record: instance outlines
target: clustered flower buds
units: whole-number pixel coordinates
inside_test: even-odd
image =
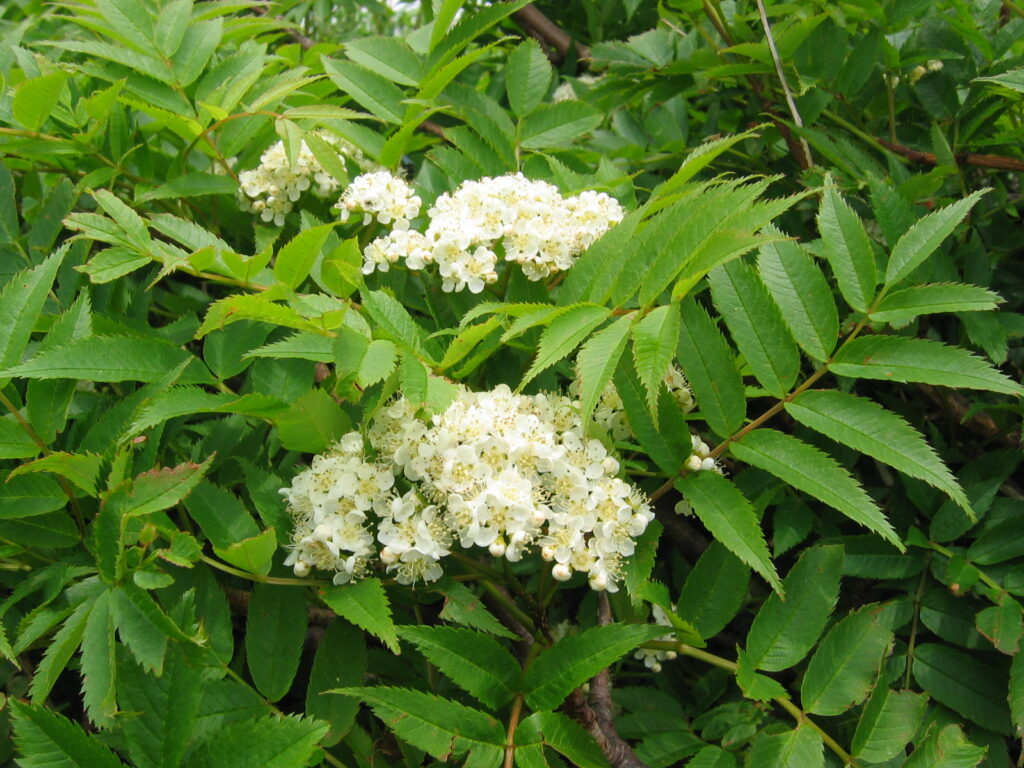
[[[463,390],[444,412],[426,421],[418,417],[416,405],[401,397],[384,406],[365,434],[349,433],[295,478],[290,488],[281,489],[296,523],[288,563],[300,577],[316,568],[334,573],[335,584],[364,577],[377,559],[401,584],[437,580],[442,574],[441,560],[456,548],[486,548],[492,556],[516,562],[534,547],[552,564],[552,577],[565,582],[576,572],[586,573],[592,589],[616,591],[622,576],[623,561],[634,553],[635,541],[654,516],[643,492],[618,477],[619,463],[598,440],[583,435],[578,401],[556,394],[518,395],[503,385],[489,392],[475,393]]]
[[[290,163],[283,142],[279,141],[262,153],[260,165],[254,169],[243,171],[239,174],[240,189],[239,199],[242,210],[258,214],[262,221],[281,226],[285,224],[285,218],[305,190],[312,190],[318,197],[325,198],[336,194],[339,187],[338,181],[325,171],[304,140],[300,144],[299,151],[294,159],[294,163]],[[316,135],[335,149],[341,157],[348,157],[362,170],[377,169],[377,165],[364,156],[360,150],[341,139],[325,132]]]
[[[538,281],[571,267],[579,255],[625,215],[621,205],[607,194],[588,191],[566,198],[550,183],[526,179],[521,173],[464,182],[454,192],[441,195],[428,212],[429,223],[424,233],[405,231],[403,224],[409,217],[392,215],[398,225],[394,231],[370,243],[364,251],[363,272],[384,271],[403,258],[408,269],[419,270],[430,264],[438,265],[443,290],[481,292],[485,285],[496,281],[500,252],[505,261],[517,263],[529,280]],[[401,209],[405,202],[404,194],[385,192],[385,182],[375,179],[371,184],[380,204]],[[352,184],[364,184],[359,177]]]
[[[692,453],[684,463],[684,468],[690,472],[707,471],[713,471],[719,474],[724,474],[722,466],[715,458],[711,457],[711,447],[696,434],[691,434]]]
[[[645,666],[655,673],[661,672],[662,668],[661,661],[677,659],[677,652],[642,648],[641,648],[635,651],[634,658],[642,660]],[[652,604],[652,617],[657,625],[672,627],[671,622],[663,609],[656,604]],[[656,639],[663,641],[673,641],[675,635],[671,632]]]

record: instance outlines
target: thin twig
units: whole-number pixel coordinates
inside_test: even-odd
[[[788,108],[795,124],[799,128],[803,129],[803,121],[788,84],[781,59],[776,46],[764,5],[762,0],[756,0],[759,13],[769,48]],[[800,135],[799,140],[803,153],[801,165],[805,169],[810,167],[814,164],[809,145],[804,137]]]

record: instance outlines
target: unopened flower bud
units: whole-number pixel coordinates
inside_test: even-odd
[[[297,577],[302,578],[308,576],[311,570],[310,564],[302,560],[297,560],[293,567],[293,571]]]
[[[691,454],[687,459],[685,463],[686,469],[692,472],[700,471],[702,464],[702,458],[695,454]]]
[[[504,555],[506,550],[506,545],[502,539],[498,538],[489,545],[489,551],[492,556],[496,557],[500,557]]]
[[[572,574],[571,568],[567,564],[557,563],[552,569],[552,577],[558,581],[567,581],[571,578]]]

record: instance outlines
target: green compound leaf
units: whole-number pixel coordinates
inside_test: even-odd
[[[134,713],[132,717],[125,717],[120,721],[133,763],[140,768],[176,768],[181,765],[186,746],[192,734],[194,719],[204,692],[203,667],[179,648],[172,648],[168,654],[163,675],[158,678],[145,674],[141,668],[124,657],[118,667],[118,693],[123,711]]]
[[[419,691],[392,687],[351,687],[336,690],[332,692],[357,698],[367,703],[378,717],[400,738],[441,760],[447,760],[454,756],[467,756],[464,765],[470,768],[484,768],[498,765],[504,752],[505,734],[502,725],[490,715],[443,698]]]
[[[401,103],[405,96],[400,88],[382,76],[354,62],[337,60],[323,57],[322,63],[327,76],[345,93],[354,99],[376,116],[390,123],[401,124],[404,108]]]
[[[116,695],[115,646],[115,625],[111,605],[111,591],[101,592],[96,600],[86,622],[81,645],[81,663],[83,703],[92,723],[99,727],[110,728],[115,724],[114,717],[118,710]]]
[[[790,435],[763,428],[751,432],[741,440],[731,444],[732,453],[742,461],[771,473],[784,481],[826,503],[860,524],[881,535],[903,552],[904,545],[883,513],[863,488],[835,459],[816,448]]]
[[[871,313],[871,319],[893,323],[908,321],[920,315],[951,312],[993,311],[1002,300],[999,295],[985,288],[975,285],[950,283],[913,286],[887,294],[878,304],[876,310]]]
[[[964,198],[942,209],[932,212],[915,222],[910,228],[897,242],[892,251],[885,275],[885,284],[888,286],[898,282],[906,277],[935,251],[945,238],[949,236],[977,202],[989,190],[978,190]]]
[[[163,673],[164,661],[169,641],[181,641],[189,639],[155,601],[150,594],[130,581],[126,581],[111,591],[111,610],[121,640],[143,668],[157,676]]]
[[[201,338],[215,330],[221,329],[232,323],[243,320],[251,320],[303,331],[315,332],[320,330],[315,323],[303,317],[293,308],[273,301],[263,294],[237,294],[217,301],[210,305],[202,324],[196,333],[196,338]]]
[[[540,742],[558,752],[568,759],[572,765],[581,768],[607,768],[608,762],[598,745],[586,730],[575,721],[560,712],[537,712],[520,722],[515,734],[517,747],[516,758],[518,764],[521,751],[526,750],[534,743]],[[542,764],[547,765],[541,757]]]
[[[1019,653],[1014,656],[1011,664],[1009,684],[1009,693],[1008,697],[1012,722],[1017,734],[1024,734],[1024,654]]]
[[[634,316],[630,314],[622,317],[595,334],[581,347],[576,360],[577,374],[580,380],[580,410],[583,420],[583,428],[585,432],[592,418],[594,409],[601,395],[614,374],[623,353]]]
[[[206,742],[202,744],[192,753],[184,764],[185,768],[222,768],[228,765],[248,765],[263,768],[306,768],[321,739],[327,732],[327,725],[316,719],[284,715],[269,715],[230,723],[214,731]]]
[[[300,588],[258,583],[252,591],[247,614],[245,641],[247,664],[257,689],[271,702],[281,699],[289,690],[297,670],[305,639],[308,616],[304,592]]]
[[[42,311],[49,293],[69,246],[64,245],[41,264],[33,269],[17,273],[6,283],[0,296],[0,369],[9,368],[19,363],[37,320]]]
[[[332,621],[318,645],[312,668],[306,693],[306,712],[330,724],[330,730],[324,741],[326,745],[336,743],[348,732],[354,722],[359,706],[357,702],[349,698],[325,694],[328,690],[362,683],[367,670],[366,636],[362,630],[343,620]]]
[[[300,331],[284,339],[264,345],[243,354],[243,358],[257,357],[303,359],[321,362],[334,362],[333,350],[334,342],[329,336]]]
[[[11,106],[15,119],[23,126],[36,132],[46,121],[55,109],[62,94],[68,77],[68,72],[60,70],[22,81],[15,88]]]
[[[943,645],[930,643],[918,646],[915,652],[913,672],[916,682],[937,701],[949,707],[964,717],[993,732],[1009,735],[1012,731],[1007,703],[1007,684],[1005,672],[987,664],[978,658]]]
[[[42,351],[26,362],[4,371],[0,371],[0,375],[32,379],[75,379],[108,382],[130,381],[153,382],[161,380],[171,371],[188,361],[193,361],[182,376],[181,383],[208,382],[211,378],[199,361],[177,345],[160,339],[130,336],[94,336]]]
[[[875,335],[856,339],[848,344],[836,355],[835,360],[828,368],[837,375],[901,382],[921,382],[942,386],[986,390],[1019,396],[1024,393],[1024,388],[998,371],[983,360],[964,349],[925,339]]]
[[[831,185],[831,179],[827,179],[828,186],[823,196],[817,220],[827,258],[831,265],[842,295],[853,308],[862,312],[867,310],[873,299],[877,282],[874,251],[862,221]]]
[[[704,309],[689,297],[682,302],[682,321],[679,338],[678,359],[692,388],[701,416],[718,435],[727,436],[738,430],[743,423],[746,413],[746,401],[742,379],[736,367],[734,357],[723,335]]]
[[[61,509],[67,504],[68,500],[60,486],[55,480],[44,475],[17,476],[15,472],[36,462],[22,465],[10,473],[6,482],[0,485],[0,519],[14,519],[41,515]]]
[[[772,766],[772,768],[824,768],[824,746],[820,735],[808,725],[801,725],[794,729],[768,735],[761,735],[754,740],[748,755],[748,766]]]
[[[543,105],[534,111],[522,122],[520,137],[521,146],[526,149],[542,149],[566,143],[592,130],[602,122],[604,115],[592,107],[582,102],[573,100]]]
[[[806,353],[816,360],[823,362],[834,349],[838,336],[839,324],[837,307],[830,288],[821,269],[801,245],[792,241],[769,242],[761,247],[757,260],[758,271],[776,303],[789,330],[795,340]],[[770,227],[765,232],[775,233]]]
[[[309,274],[324,245],[334,228],[335,224],[325,224],[302,231],[278,251],[274,266],[274,276],[293,290],[297,288]]]
[[[927,695],[910,691],[893,691],[884,682],[880,680],[865,706],[851,744],[851,754],[858,759],[871,763],[883,763],[900,755],[921,724],[928,701]]]
[[[520,390],[536,376],[559,361],[568,357],[583,341],[590,333],[609,317],[611,310],[592,304],[581,304],[570,308],[554,318],[542,333],[535,358],[519,386]]]
[[[910,476],[924,481],[944,492],[970,515],[974,513],[959,483],[923,436],[901,417],[868,399],[837,391],[806,391],[786,405],[786,409],[796,420],[838,442],[885,463]]]
[[[392,296],[382,291],[363,291],[362,296],[364,309],[380,330],[401,347],[419,357],[433,361],[428,353],[424,330],[418,326],[404,306]]]
[[[384,642],[393,653],[399,654],[400,650],[396,628],[393,621],[389,602],[380,580],[375,578],[369,578],[358,582],[338,587],[329,587],[322,590],[321,596],[330,608],[349,621],[374,635]]]
[[[512,699],[519,689],[521,674],[519,663],[494,637],[470,629],[439,626],[404,626],[397,629],[402,639],[412,642],[429,661],[454,682],[487,706],[497,709]]]
[[[21,516],[16,514],[12,515],[5,505],[17,497],[31,498],[40,496],[40,490],[53,491],[53,485],[47,483],[48,478],[26,477],[19,483],[13,483],[22,490],[23,494],[17,494],[11,486],[16,477],[32,473],[45,472],[64,477],[90,496],[97,496],[96,482],[104,457],[92,454],[74,454],[63,452],[53,452],[37,460],[22,464],[11,471],[7,478],[6,487],[0,488],[0,499],[4,499],[4,507],[0,507],[0,517]],[[38,513],[50,511],[64,505],[60,504],[49,509],[41,509]],[[61,495],[59,485],[53,495]]]
[[[525,698],[530,707],[536,710],[555,710],[569,693],[642,643],[665,633],[665,628],[654,625],[628,624],[611,624],[591,628],[564,638],[540,654],[527,673],[525,680]]]
[[[672,436],[656,427],[649,413],[645,402],[643,389],[628,356],[622,358],[621,363],[614,375],[615,387],[622,400],[625,414],[636,440],[647,454],[664,473],[676,473],[688,454],[683,454],[678,443],[673,444]],[[686,450],[690,451],[691,445],[688,435],[683,435]]]
[[[655,189],[652,195],[651,200],[663,198],[679,191],[702,170],[708,166],[718,157],[729,150],[732,146],[756,135],[756,129],[706,142],[693,149],[684,159],[675,173]]]
[[[970,742],[959,725],[948,725],[939,730],[938,724],[931,726],[929,737],[914,752],[903,768],[974,768],[984,759],[988,750],[983,746],[977,746]]]
[[[848,616],[832,627],[810,660],[801,687],[801,700],[805,710],[822,715],[838,715],[864,700],[876,678],[886,652],[893,640],[893,634],[883,622],[881,609],[877,606],[867,606]]]
[[[510,105],[516,116],[523,118],[539,107],[550,86],[552,75],[551,64],[535,39],[528,39],[516,47],[508,58],[505,70],[506,89]]]
[[[509,639],[517,639],[516,635],[502,625],[498,619],[485,607],[480,597],[460,582],[454,581],[447,577],[443,577],[435,586],[436,590],[446,598],[439,615],[442,619],[486,632],[490,634]]]
[[[743,494],[733,483],[712,471],[701,471],[682,478],[676,484],[686,500],[692,505],[694,511],[714,537],[769,582],[775,591],[783,593],[783,587],[776,570],[772,563],[759,521],[753,507]]]
[[[198,172],[193,172],[175,178],[166,183],[141,194],[136,198],[136,202],[146,202],[159,199],[192,197],[214,195],[234,195],[238,188],[236,182],[227,176]]]
[[[638,376],[647,394],[647,405],[656,426],[658,426],[658,400],[664,378],[677,351],[681,320],[679,307],[673,304],[655,308],[632,326],[634,362]]]
[[[822,545],[805,551],[783,582],[786,598],[783,602],[776,593],[771,594],[757,613],[747,638],[747,656],[753,667],[771,671],[778,671],[789,668],[798,662],[813,648],[835,607],[838,597],[840,576],[843,559],[843,548],[839,545]]]
[[[677,611],[680,617],[694,626],[701,637],[710,638],[721,632],[740,610],[747,595],[751,569],[719,542],[714,540],[700,557],[688,575],[679,596]]]
[[[708,278],[716,308],[721,314],[736,344],[760,383],[772,395],[782,397],[792,388],[800,367],[800,359],[797,347],[785,325],[778,307],[771,298],[764,284],[753,269],[744,262],[733,261],[709,273]]]
[[[25,704],[11,697],[7,702],[13,713],[14,740],[20,755],[18,763],[24,768],[123,768],[123,764],[100,740],[89,736],[74,722],[44,707]]]
[[[79,647],[82,641],[87,620],[100,593],[96,592],[77,606],[51,639],[44,653],[42,660],[37,667],[31,681],[29,690],[32,704],[44,704],[58,678],[75,652]]]

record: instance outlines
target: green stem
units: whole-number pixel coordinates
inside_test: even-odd
[[[522,711],[523,703],[524,699],[522,694],[517,694],[513,703],[507,728],[507,734],[504,759],[503,768],[514,768],[515,744],[514,737]]]
[[[1002,4],[1004,8],[1020,17],[1024,18],[1024,9],[1023,9],[1011,0],[1002,0]]]
[[[805,724],[817,733],[832,752],[840,758],[845,765],[856,766],[857,762],[845,749],[787,697],[777,697],[772,700],[793,717],[800,724]],[[651,641],[642,644],[641,647],[656,650],[673,651],[681,655],[691,657],[735,674],[739,667],[735,662],[700,649],[685,644],[668,641]]]
[[[260,583],[294,586],[305,586],[322,587],[329,583],[318,579],[309,579],[274,577],[266,576],[236,568],[202,554],[200,558],[203,562],[220,571],[255,582]]]
[[[989,576],[976,565],[971,564],[978,571],[980,581],[997,593],[1001,593],[1005,591],[1001,585]],[[948,558],[952,558],[956,555],[951,550],[935,542],[929,541],[928,547]]]
[[[913,619],[908,641],[907,658],[904,680],[904,688],[909,689],[910,685],[910,680],[916,643],[916,638],[919,625],[920,610],[924,589],[929,571],[929,565],[926,560],[925,568],[923,568],[917,589],[915,594]]]

